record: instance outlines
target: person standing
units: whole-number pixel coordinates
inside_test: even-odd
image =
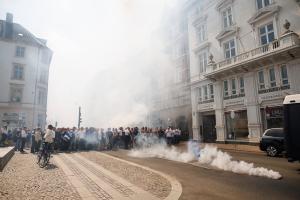
[[[39,128],[37,128],[34,133],[35,139],[35,145],[34,152],[38,152],[41,145],[42,137],[41,129]]]
[[[21,131],[21,145],[20,152],[23,153],[24,151],[24,149],[27,137],[27,128],[25,127],[23,127]]]

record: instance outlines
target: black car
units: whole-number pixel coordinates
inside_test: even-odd
[[[267,155],[273,157],[281,153],[285,150],[284,145],[284,133],[283,128],[270,128],[272,129],[267,129],[264,133],[260,141],[260,149],[267,152]]]

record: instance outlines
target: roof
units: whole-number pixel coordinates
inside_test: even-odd
[[[300,103],[300,94],[296,94],[294,95],[289,95],[285,97],[283,104],[289,104]]]
[[[35,37],[35,36],[22,26],[20,24],[14,23],[9,23],[4,20],[0,20],[0,39],[16,41],[24,43],[31,45],[43,47],[48,48],[46,45],[46,40]]]

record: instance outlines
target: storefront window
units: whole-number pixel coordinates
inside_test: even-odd
[[[283,126],[283,108],[281,107],[266,107],[265,111],[266,115],[267,129],[274,128],[282,128]]]
[[[245,110],[243,111],[234,111],[225,113],[226,125],[227,139],[232,140],[243,140],[248,139],[248,128],[247,111]]]

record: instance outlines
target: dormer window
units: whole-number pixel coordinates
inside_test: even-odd
[[[269,5],[270,5],[271,1],[272,0],[256,0],[257,4],[257,6],[258,10],[263,8]]]
[[[227,8],[222,12],[223,22],[223,28],[225,28],[225,29],[233,25],[233,22],[232,9],[233,8],[229,7]]]

